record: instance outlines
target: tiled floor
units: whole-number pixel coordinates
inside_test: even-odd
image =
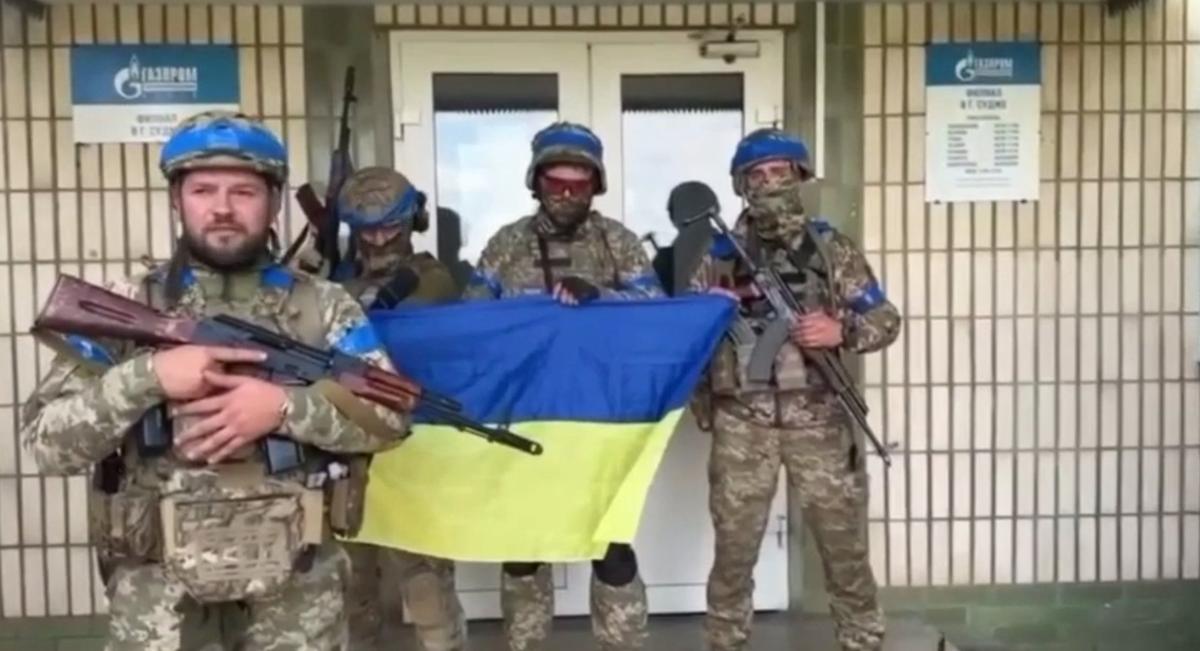
[[[828,617],[780,614],[761,614],[756,618],[752,646],[753,651],[836,651],[831,622]],[[701,618],[696,616],[656,616],[651,619],[651,636],[645,651],[704,651]],[[939,651],[939,637],[935,631],[922,624],[907,620],[894,619],[889,621],[889,630],[884,651]],[[596,648],[591,638],[589,621],[584,617],[557,618],[548,651],[591,651]],[[470,622],[468,650],[473,651],[507,651],[498,622],[490,621]],[[407,630],[401,644],[386,645],[381,648],[400,649],[416,648],[407,637]],[[953,647],[947,643],[940,651],[953,651]]]

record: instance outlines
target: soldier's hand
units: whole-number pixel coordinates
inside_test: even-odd
[[[222,370],[225,363],[257,363],[266,359],[265,353],[253,350],[208,346],[184,345],[155,353],[152,358],[152,366],[157,379],[168,399],[176,400],[187,400],[201,397],[212,393],[213,387],[206,378],[205,372]]]
[[[708,294],[723,296],[735,302],[741,302],[741,297],[737,293],[730,289],[719,286],[712,286],[707,291]]]
[[[598,288],[585,280],[574,276],[569,276],[561,280],[554,286],[552,294],[555,299],[566,305],[579,305],[589,302],[598,298],[600,293]]]
[[[283,389],[276,385],[253,377],[229,375],[215,371],[206,371],[205,380],[220,390],[218,394],[182,405],[175,412],[175,416],[196,417],[194,422],[177,437],[176,446],[183,455],[192,460],[202,459],[212,463],[217,463],[240,449],[257,441],[268,434],[278,431],[284,420],[284,407],[287,397]]]
[[[842,323],[838,320],[822,312],[802,315],[795,320],[790,329],[790,339],[796,345],[802,348],[834,348],[841,345],[843,341]]]

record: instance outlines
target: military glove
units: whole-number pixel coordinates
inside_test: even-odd
[[[370,309],[391,309],[401,302],[416,290],[420,283],[420,279],[415,272],[408,268],[401,268],[389,282],[380,288]]]
[[[594,285],[583,279],[575,276],[569,276],[563,278],[559,283],[564,291],[568,293],[572,296],[581,304],[587,303],[599,297],[600,293],[599,289]]]

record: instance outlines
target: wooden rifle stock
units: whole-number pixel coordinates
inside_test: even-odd
[[[187,344],[249,348],[266,353],[267,359],[253,365],[239,365],[235,371],[268,379],[279,384],[308,384],[331,379],[359,397],[395,411],[408,412],[424,407],[456,428],[532,454],[541,454],[541,445],[507,431],[474,422],[461,414],[461,405],[451,398],[426,390],[410,378],[372,366],[356,357],[310,346],[256,325],[227,315],[219,315],[199,320],[167,316],[144,304],[67,275],[60,275],[50,295],[34,323],[34,330],[132,341],[141,344],[167,346]]]

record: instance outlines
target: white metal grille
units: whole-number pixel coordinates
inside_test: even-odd
[[[1107,18],[1099,6],[1022,3],[955,3],[865,6],[864,238],[872,263],[907,318],[903,338],[885,354],[869,357],[865,374],[876,425],[905,448],[888,476],[874,466],[870,532],[876,575],[889,586],[1133,580],[1200,576],[1200,388],[1197,367],[1200,326],[1200,145],[1200,6],[1183,0],[1163,0],[1121,17]],[[973,40],[1040,40],[1043,44],[1041,200],[1037,203],[924,204],[924,43]]]

